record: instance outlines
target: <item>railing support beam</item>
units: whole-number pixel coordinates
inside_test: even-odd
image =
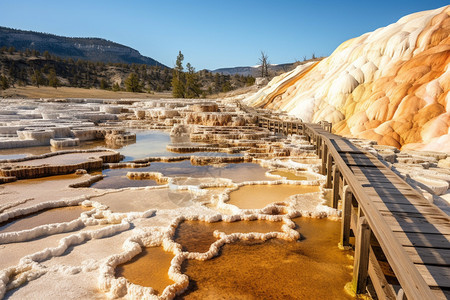
[[[331,153],[328,153],[327,158],[326,174],[327,174],[326,188],[331,188],[332,186],[332,163],[333,161]]]
[[[352,195],[350,187],[347,185],[345,185],[343,191],[343,195],[342,200],[343,198],[342,211],[341,236],[340,241],[340,245],[344,247],[349,247],[350,245],[350,227],[351,219],[352,203],[352,199],[353,195]]]
[[[368,271],[369,258],[370,242],[370,237],[371,231],[369,226],[365,217],[360,217],[359,219],[356,240],[355,258],[354,265],[352,286],[355,293],[360,294],[365,293],[367,283]]]
[[[337,208],[338,207],[339,193],[340,177],[340,173],[338,168],[335,164],[333,167],[333,180],[332,199],[332,206],[333,208]]]

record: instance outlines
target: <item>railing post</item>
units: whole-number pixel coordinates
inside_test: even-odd
[[[350,239],[350,228],[351,218],[352,202],[352,198],[353,196],[350,188],[347,184],[343,189],[343,195],[342,212],[341,235],[340,244],[342,247],[346,247],[350,246],[349,237]]]
[[[317,154],[320,158],[322,155],[323,148],[322,147],[322,139],[320,135],[319,134],[317,141],[317,149],[318,147]]]
[[[354,265],[352,286],[355,293],[360,294],[365,293],[367,283],[368,271],[369,258],[370,244],[370,237],[371,231],[369,226],[365,217],[360,217],[358,222],[358,226],[356,238],[355,258]]]
[[[396,300],[404,300],[405,298],[405,296],[404,291],[401,287],[396,297]]]
[[[320,138],[319,135],[316,135],[315,138],[316,151],[316,155],[319,156],[320,148],[320,141],[319,143]]]
[[[338,207],[339,193],[340,177],[340,173],[338,168],[335,164],[333,167],[333,180],[332,199],[332,206],[333,208],[337,208]]]
[[[331,188],[332,186],[332,157],[331,153],[328,153],[327,158],[327,165],[326,169],[327,179],[325,188]]]
[[[321,155],[322,165],[321,174],[324,175],[326,174],[326,168],[327,160],[326,162],[328,152],[328,148],[324,141],[322,141],[322,151]]]

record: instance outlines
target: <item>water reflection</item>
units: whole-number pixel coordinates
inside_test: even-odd
[[[25,230],[47,224],[67,222],[77,219],[81,213],[89,210],[90,209],[82,206],[72,206],[70,207],[56,208],[43,211],[19,217],[7,222],[0,223],[0,233],[11,232]]]
[[[256,220],[254,221],[221,222],[216,222],[212,223],[195,221],[185,221],[179,225],[176,231],[174,240],[182,246],[183,251],[196,252],[207,252],[209,249],[211,244],[217,240],[212,233],[216,230],[229,234],[237,232],[243,233],[256,232],[264,233],[278,231],[276,232],[281,232],[282,222],[273,222],[261,220]]]
[[[189,160],[169,163],[154,162],[148,167],[133,169],[111,169],[103,170],[103,174],[107,177],[91,186],[98,189],[112,188],[118,188],[134,186],[139,186],[156,185],[156,182],[152,180],[131,180],[126,177],[127,172],[161,172],[164,176],[179,177],[187,177],[200,178],[204,177],[221,178],[228,178],[238,183],[240,182],[257,180],[272,181],[277,179],[275,178],[266,176],[267,169],[258,164],[250,163],[234,163],[217,166],[211,165],[200,166],[192,165]]]
[[[130,261],[124,264],[120,265],[116,268],[116,277],[124,277],[132,283],[147,287],[152,287],[159,294],[161,294],[166,286],[175,283],[168,277],[168,271],[170,267],[171,260],[173,259],[173,254],[166,252],[160,247],[147,247],[149,248],[144,248],[142,252],[136,256]]]
[[[246,241],[225,245],[222,249],[220,256],[207,261],[187,260],[183,266],[183,272],[190,277],[190,284],[187,292],[178,297],[178,299],[353,299],[343,291],[345,284],[351,280],[349,252],[339,250],[337,246],[339,234],[340,223],[323,219],[298,218],[294,220],[304,240],[297,242],[291,242],[275,239],[264,242],[258,241]]]
[[[237,190],[230,193],[230,200],[226,203],[232,204],[243,209],[261,209],[270,204],[275,202],[279,202],[283,201],[290,196],[297,194],[301,194],[317,192],[320,190],[319,186],[293,185],[287,185],[248,185],[241,187]]]

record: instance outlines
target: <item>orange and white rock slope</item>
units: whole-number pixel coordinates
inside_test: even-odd
[[[258,107],[283,110],[302,119],[306,122],[317,122],[323,120],[332,121],[335,132],[342,135],[375,140],[380,144],[390,145],[405,149],[433,150],[450,152],[450,10],[450,5],[435,10],[419,12],[403,17],[398,22],[345,42],[338,47],[332,55],[318,63],[299,66],[295,70],[274,78],[266,87],[244,100],[247,104]]]

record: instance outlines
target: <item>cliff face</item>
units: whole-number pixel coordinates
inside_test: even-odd
[[[52,54],[57,56],[76,59],[81,59],[95,61],[117,63],[125,63],[129,64],[133,63],[162,66],[159,62],[149,57],[143,56],[135,49],[116,43],[106,40],[98,38],[73,38],[54,35],[50,34],[19,30],[4,27],[0,27],[0,47],[5,46],[7,47],[14,46],[17,50],[24,51],[28,48],[37,50],[41,52],[48,51]]]
[[[274,78],[266,87],[246,99],[247,104],[259,107],[284,110],[303,119],[307,122],[330,121],[336,133],[344,135],[375,140],[379,143],[399,147],[450,152],[450,6],[434,10],[421,12],[402,17],[398,22],[344,42],[327,58],[318,63],[300,66],[290,72]]]

